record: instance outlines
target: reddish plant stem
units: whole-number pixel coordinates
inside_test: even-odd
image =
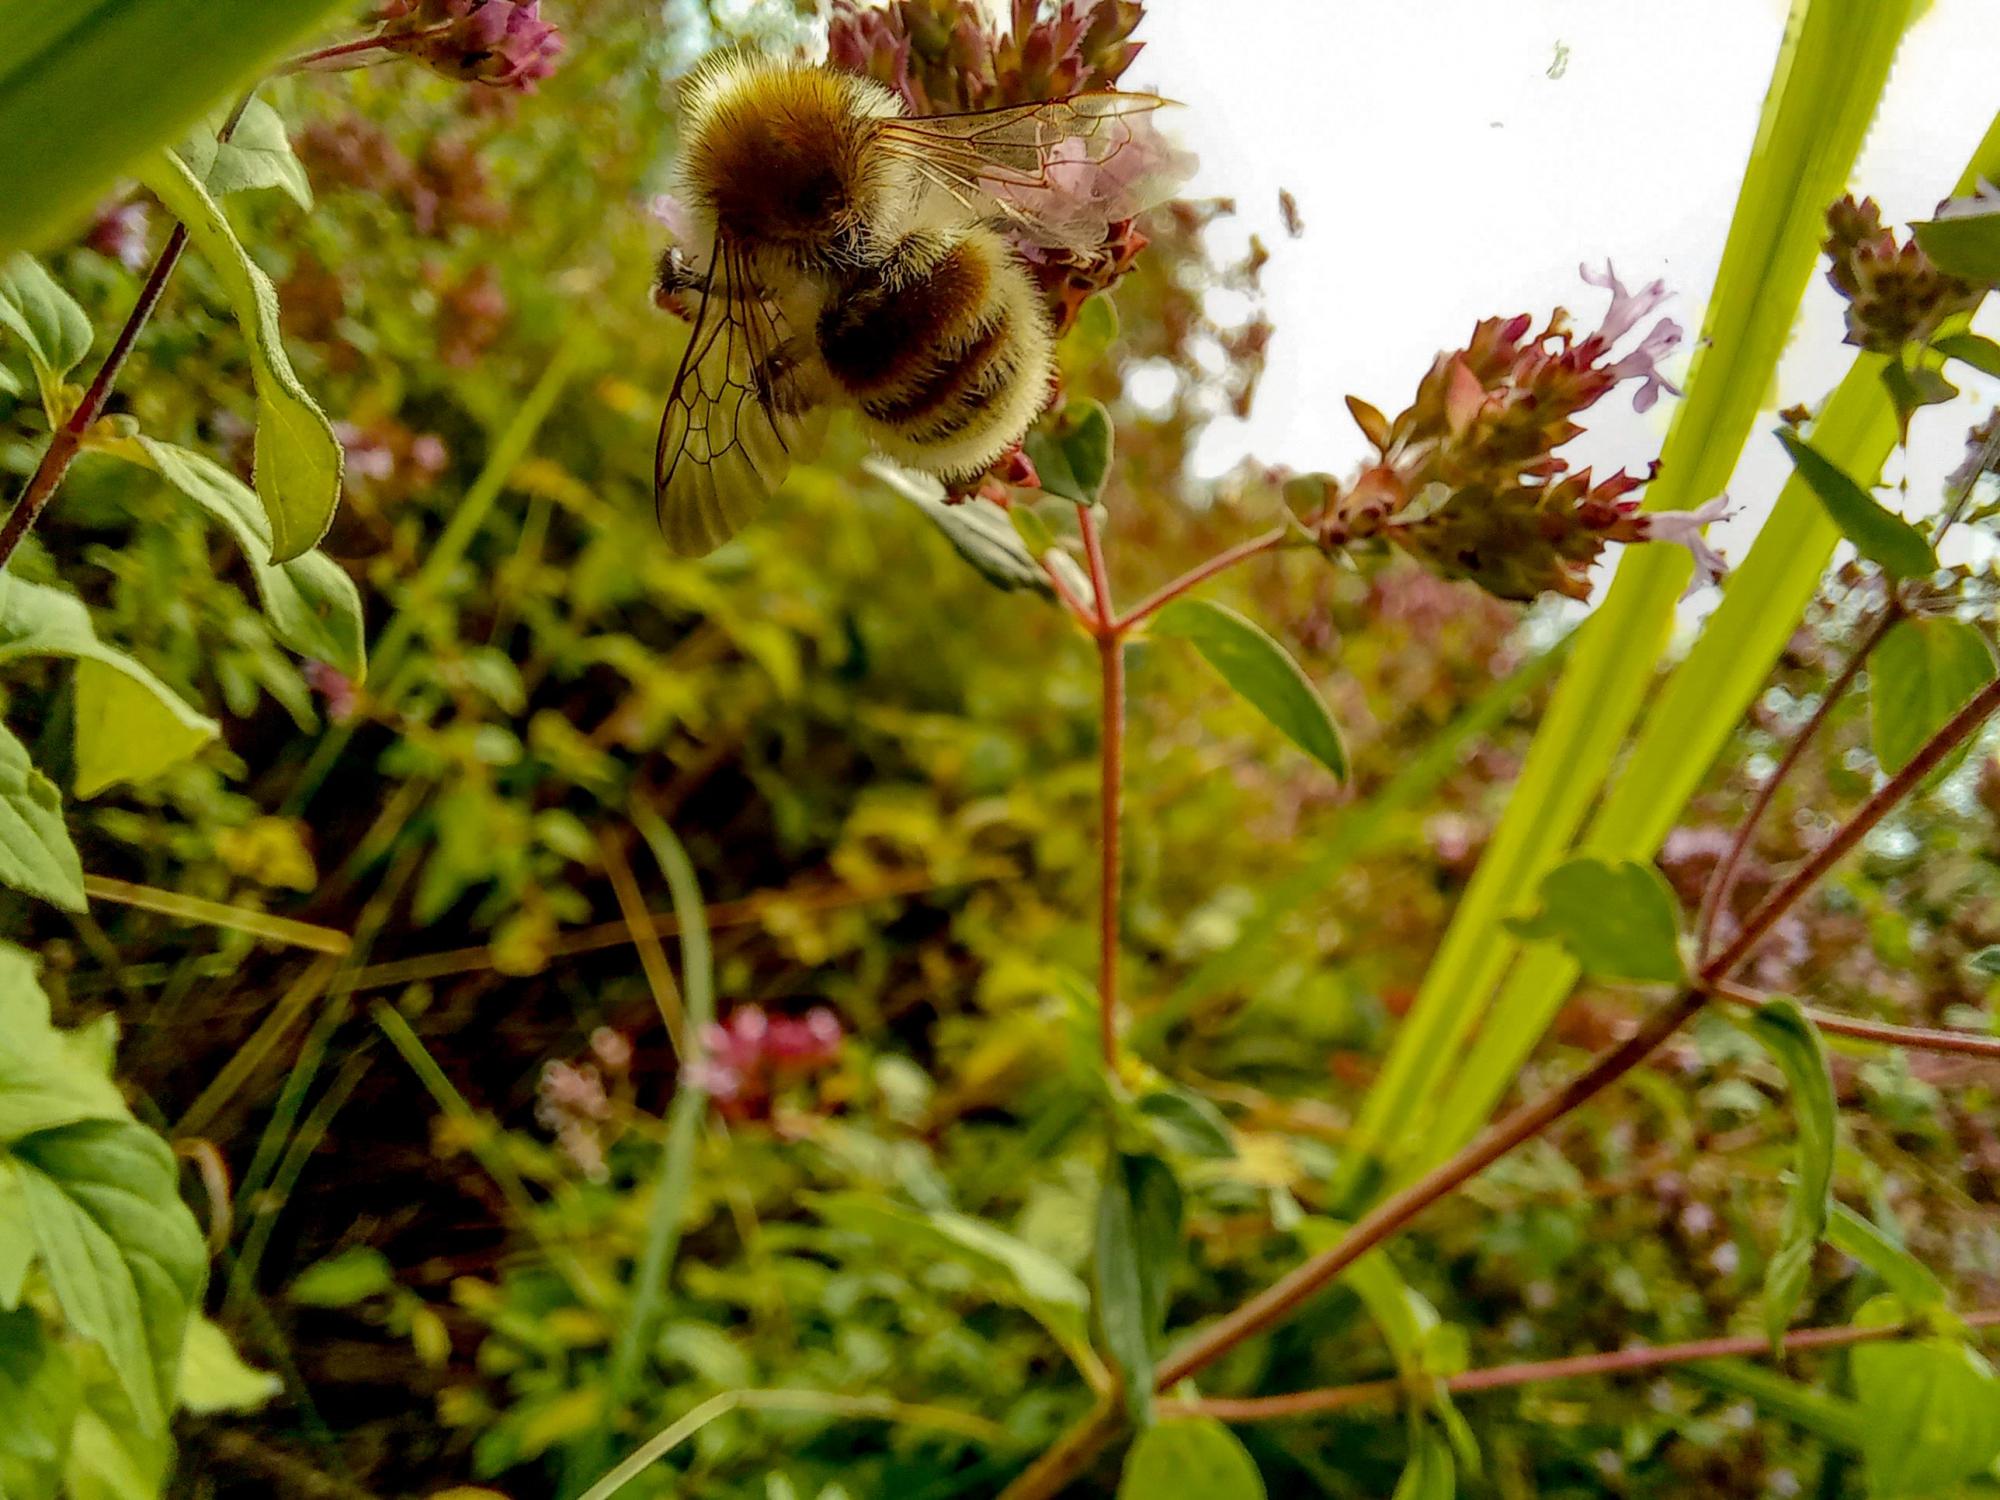
[[[1124,634],[1116,622],[1102,542],[1092,506],[1077,506],[1094,594],[1093,635],[1101,663],[1101,735],[1099,955],[1099,1036],[1102,1058],[1107,1069],[1115,1069],[1117,1061],[1117,1009],[1119,994],[1122,793],[1125,721]]]
[[[1653,1014],[1629,1038],[1599,1056],[1576,1078],[1515,1111],[1455,1156],[1385,1200],[1358,1220],[1338,1244],[1303,1264],[1166,1355],[1156,1372],[1156,1389],[1168,1390],[1249,1338],[1275,1325],[1318,1293],[1351,1264],[1509,1151],[1577,1108],[1639,1064],[1702,1008],[1710,990],[1728,978],[1790,909],[1905,796],[2000,706],[2000,679],[1986,686],[1928,740],[1910,763],[1883,784],[1810,859],[1755,910],[1729,945],[1703,965],[1695,984]],[[999,1500],[1052,1500],[1119,1431],[1121,1418],[1115,1408],[1100,1404],[1003,1492]]]
[[[60,486],[92,425],[99,419],[136,338],[157,305],[188,241],[187,228],[176,224],[155,261],[131,313],[78,406],[58,428],[0,532],[0,570],[5,568]]]
[[[1128,631],[1168,603],[1202,583],[1241,562],[1281,545],[1290,534],[1290,528],[1279,526],[1219,553],[1161,588],[1115,620],[1114,625],[1121,631]]]
[[[0,531],[0,572],[5,569],[27,533],[32,529],[61,484],[91,428],[100,417],[140,332],[157,306],[189,240],[185,225],[176,224],[155,260],[130,314],[76,409],[53,433],[51,441]],[[218,133],[218,142],[228,142],[248,105],[251,94],[242,95]]]
[[[306,71],[329,70],[333,67],[347,67],[366,66],[379,59],[365,57],[368,52],[384,53],[383,61],[397,53],[378,34],[327,47],[292,59],[278,70],[282,75]]]
[[[1857,646],[1840,673],[1826,689],[1811,716],[1792,737],[1775,769],[1762,782],[1751,804],[1735,828],[1731,843],[1705,887],[1696,927],[1696,952],[1704,958],[1711,952],[1715,923],[1727,908],[1740,872],[1741,862],[1758,827],[1778,791],[1800,763],[1804,753],[1831,712],[1859,674],[1871,652],[1902,614],[1893,587],[1886,609]]]
[[[1963,1054],[2000,1060],[2000,1037],[1929,1028],[1906,1027],[1839,1015],[1808,1007],[1804,1012],[1821,1031],[1919,1051]],[[1712,988],[1716,997],[1741,1006],[1760,1007],[1772,997],[1729,982],[1720,982]]]
[[[1661,1346],[1640,1346],[1545,1361],[1520,1363],[1469,1370],[1444,1380],[1443,1388],[1456,1395],[1556,1380],[1608,1376],[1706,1360],[1767,1356],[1772,1352],[1769,1339],[1761,1334],[1719,1337]],[[1287,1419],[1327,1413],[1408,1394],[1411,1386],[1398,1378],[1258,1398],[1209,1398],[1186,1402],[1161,1402],[1161,1415],[1198,1414],[1240,1423]],[[1846,1347],[1867,1342],[1891,1340],[1923,1332],[1910,1324],[1848,1325],[1794,1330],[1781,1341],[1786,1352]],[[1963,1316],[1965,1324],[1982,1328],[2000,1325],[2000,1309],[1983,1309]]]

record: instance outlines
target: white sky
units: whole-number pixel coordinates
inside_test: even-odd
[[[1696,335],[1789,7],[1781,0],[1150,0],[1141,36],[1150,44],[1128,80],[1189,105],[1176,127],[1203,158],[1191,195],[1235,197],[1240,235],[1255,229],[1274,254],[1264,276],[1276,336],[1257,408],[1248,423],[1216,422],[1198,456],[1204,472],[1221,472],[1246,453],[1297,468],[1347,472],[1365,449],[1340,399],[1352,391],[1394,414],[1438,349],[1461,345],[1478,317],[1568,306],[1584,329],[1595,325],[1605,294],[1578,281],[1577,262],[1611,260],[1629,286],[1661,276],[1678,295],[1663,311]],[[2000,8],[1991,0],[1938,0],[1908,38],[1852,184],[1897,223],[1925,216],[1948,190],[2000,101]],[[1816,403],[1846,369],[1838,300],[1818,275],[1781,371],[1776,404]],[[1913,513],[1935,503],[1940,478],[1959,460],[1964,432],[1981,413],[1970,377],[1960,400],[1918,416],[1910,468]],[[1731,557],[1741,557],[1788,469],[1768,428],[1756,430],[1730,491],[1745,511],[1714,536]],[[1656,455],[1672,397],[1641,418],[1617,395],[1598,405],[1582,456],[1637,465]],[[1302,240],[1287,239],[1276,213],[1279,188],[1291,189],[1306,227]],[[2000,400],[2000,383],[1983,381],[1984,401]],[[1684,369],[1687,343],[1668,370]],[[2000,327],[1990,307],[1981,328]]]

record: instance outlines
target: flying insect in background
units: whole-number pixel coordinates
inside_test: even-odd
[[[666,406],[656,456],[656,501],[662,534],[678,553],[700,555],[723,543],[755,515],[794,463],[813,456],[834,406],[851,409],[871,443],[895,460],[950,482],[973,479],[1021,439],[1051,394],[1053,336],[1039,293],[1009,237],[1080,251],[1100,243],[1107,227],[1171,196],[1188,163],[1162,146],[1146,118],[1165,101],[1145,94],[1104,91],[967,113],[909,117],[899,96],[873,81],[832,70],[724,54],[690,74],[682,96],[684,132],[676,183],[695,253],[670,252],[661,269],[660,301],[692,305],[690,336]]]

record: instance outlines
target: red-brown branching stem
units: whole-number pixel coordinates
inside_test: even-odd
[[[1648,1017],[1628,1038],[1595,1058],[1580,1075],[1514,1111],[1449,1160],[1431,1169],[1362,1216],[1341,1240],[1167,1353],[1156,1370],[1156,1388],[1165,1391],[1298,1310],[1357,1260],[1517,1146],[1544,1131],[1636,1067],[1702,1009],[1711,991],[1728,979],[1786,913],[1893,808],[2000,707],[2000,679],[1982,689],[1923,745],[1910,762],[1881,786],[1809,859],[1750,915],[1728,946],[1704,963],[1694,983]],[[1053,1500],[1121,1430],[1118,1409],[1101,1403],[1002,1493],[1001,1500]]]
[[[1821,1032],[1919,1051],[1963,1054],[2000,1060],[2000,1037],[1931,1028],[1907,1027],[1844,1016],[1814,1008],[1805,1008],[1805,1013]],[[1767,1003],[1771,997],[1732,983],[1722,982],[1712,987],[1714,996],[1740,1006],[1759,1007]]]
[[[323,48],[293,59],[282,66],[278,71],[285,74],[366,66],[377,61],[385,61],[396,54],[378,34]],[[368,53],[382,53],[381,58],[369,57]]]
[[[54,431],[51,441],[0,531],[0,570],[4,570],[59,488],[92,426],[99,420],[138,337],[163,296],[165,288],[185,250],[189,238],[185,226],[176,224],[155,260],[136,301],[106,357],[77,406]],[[217,135],[220,142],[229,140],[250,100],[248,93],[241,98]]]
[[[1099,954],[1099,1035],[1102,1058],[1108,1070],[1116,1068],[1122,877],[1121,827],[1125,718],[1125,637],[1116,620],[1102,542],[1092,506],[1077,506],[1094,594],[1093,635],[1101,663],[1101,739]]]
[[[1279,526],[1219,553],[1156,591],[1114,621],[1120,631],[1128,631],[1167,604],[1211,578],[1240,563],[1283,544],[1291,534],[1289,527]]]
[[[1769,1356],[1771,1341],[1763,1334],[1718,1337],[1660,1346],[1637,1346],[1577,1356],[1472,1369],[1443,1380],[1443,1388],[1453,1394],[1465,1394],[1564,1379],[1603,1377],[1716,1359]],[[1411,1394],[1411,1385],[1396,1377],[1267,1397],[1215,1398],[1158,1404],[1161,1415],[1201,1414],[1230,1422],[1244,1423],[1314,1416]],[[1794,1330],[1782,1338],[1785,1352],[1823,1350],[1922,1334],[1920,1325],[1845,1325]],[[1962,1321],[1973,1327],[2000,1326],[2000,1309],[1983,1309],[1964,1315]]]
[[[1727,910],[1750,842],[1778,791],[1799,765],[1807,748],[1861,670],[1871,652],[1902,614],[1893,587],[1886,609],[1857,646],[1838,675],[1823,692],[1812,714],[1790,739],[1776,768],[1764,779],[1734,831],[1731,842],[1704,889],[1696,926],[1696,952],[1705,958],[1711,950],[1715,926],[1722,912]]]

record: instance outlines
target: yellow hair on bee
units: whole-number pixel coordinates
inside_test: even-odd
[[[907,162],[874,146],[874,125],[905,113],[899,96],[871,80],[831,70],[778,63],[738,52],[710,58],[687,77],[682,94],[684,137],[679,166],[680,194],[704,246],[718,237],[801,270],[823,270],[864,259],[896,234],[916,195],[915,175]]]

